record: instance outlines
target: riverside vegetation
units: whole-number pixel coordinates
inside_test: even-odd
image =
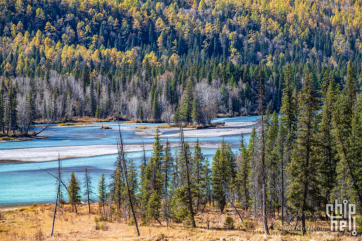
[[[57,204],[79,214],[82,197],[91,213],[91,201],[97,201],[99,214],[94,229],[107,229],[107,221],[124,219],[127,224],[136,226],[132,239],[144,235],[145,227],[165,226],[171,229],[182,226],[189,233],[179,238],[203,238],[200,227],[210,228],[208,221],[198,220],[206,212],[214,220],[224,212],[232,215],[213,228],[224,229],[223,234],[234,228],[244,235],[267,235],[297,239],[353,239],[348,233],[310,233],[304,228],[312,222],[327,226],[325,211],[326,204],[345,199],[357,204],[357,220],[361,226],[362,196],[362,98],[360,93],[361,81],[361,1],[223,1],[131,1],[59,1],[29,2],[4,0],[0,3],[2,40],[0,44],[1,57],[0,127],[4,136],[18,131],[26,135],[36,118],[48,122],[89,116],[96,118],[125,118],[153,122],[173,122],[180,127],[181,148],[172,154],[167,140],[161,140],[157,132],[151,159],[143,158],[140,169],[136,170],[134,162],[126,158],[120,132],[119,154],[109,184],[103,175],[96,191],[86,175],[82,191],[79,179],[73,174],[68,185],[61,178],[61,163],[54,177],[57,181]],[[252,133],[248,145],[241,136],[239,153],[233,153],[224,139],[211,162],[204,158],[198,141],[193,152],[183,137],[182,125],[194,123],[206,125],[218,114],[231,116],[257,114],[261,117],[259,123]],[[275,227],[292,225],[302,225],[302,232],[285,231],[281,234]],[[9,237],[13,231],[6,228],[0,234]],[[257,226],[257,231],[249,231],[248,224]],[[63,197],[68,195],[68,204],[64,204]],[[91,200],[93,191],[99,200]],[[55,224],[55,235],[60,231]],[[55,207],[53,225],[57,216]],[[160,234],[159,239],[168,238]]]

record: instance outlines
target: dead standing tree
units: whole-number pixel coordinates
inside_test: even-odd
[[[127,169],[127,162],[125,156],[123,140],[120,128],[120,125],[119,127],[119,141],[117,144],[118,154],[118,158],[121,163],[123,171],[125,182],[126,182],[126,186],[128,193],[129,202],[130,206],[133,216],[137,232],[137,235],[140,236],[140,234],[137,221],[136,216],[134,209],[131,195],[132,195],[129,184]]]
[[[57,208],[60,196],[61,179],[62,167],[60,158],[58,156],[58,163],[57,184],[56,183],[57,189],[57,194],[55,206],[53,218],[52,225],[52,229],[50,235],[51,236],[53,236],[55,221]]]

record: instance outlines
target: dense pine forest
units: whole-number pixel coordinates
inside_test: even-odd
[[[80,1],[42,1],[2,0],[0,8],[0,73],[1,77],[0,106],[0,128],[5,135],[17,130],[24,134],[28,132],[34,120],[49,122],[70,120],[74,117],[91,116],[99,119],[111,117],[157,122],[168,122],[179,120],[190,122],[207,123],[218,114],[230,116],[251,115],[256,113],[257,105],[256,101],[258,77],[261,68],[266,97],[271,112],[280,111],[286,64],[290,65],[291,88],[300,91],[303,85],[305,73],[308,68],[316,91],[322,90],[324,76],[330,76],[342,89],[346,84],[347,64],[350,60],[355,72],[357,90],[361,85],[361,42],[362,12],[359,1],[210,1],[131,1]]]

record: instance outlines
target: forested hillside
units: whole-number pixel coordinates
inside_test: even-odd
[[[356,74],[358,90],[361,84],[361,41],[362,13],[360,1],[253,1],[245,0],[146,1],[131,0],[119,1],[56,0],[42,1],[2,0],[0,4],[0,72],[1,76],[0,127],[5,133],[19,128],[26,133],[31,123],[36,119],[57,121],[86,116],[101,118],[112,116],[143,120],[169,122],[178,117],[187,122],[208,123],[216,114],[241,115],[254,114],[257,106],[256,97],[259,68],[262,68],[263,84],[266,88],[266,98],[270,111],[280,110],[286,64],[290,64],[291,88],[300,91],[307,67],[311,73],[314,85],[319,91],[324,76],[330,76],[342,89],[346,82],[347,63],[350,59]]]

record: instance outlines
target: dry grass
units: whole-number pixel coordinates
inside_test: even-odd
[[[0,222],[0,240],[92,240],[190,240],[235,240],[273,240],[277,241],[308,240],[333,240],[344,241],[361,240],[361,239],[337,233],[325,232],[309,232],[305,237],[301,236],[300,232],[282,232],[277,230],[280,225],[280,220],[269,219],[269,224],[273,223],[274,230],[271,230],[271,235],[267,237],[263,233],[262,225],[260,217],[256,219],[249,217],[242,225],[236,214],[231,210],[222,214],[214,210],[207,210],[203,213],[199,213],[196,217],[197,228],[188,228],[185,223],[177,224],[171,222],[171,226],[168,230],[163,221],[163,228],[156,222],[152,223],[148,226],[140,226],[141,237],[137,237],[134,225],[127,225],[122,217],[121,220],[109,222],[97,222],[103,227],[96,230],[95,218],[99,212],[98,205],[92,205],[93,214],[88,215],[86,206],[79,207],[79,214],[71,213],[71,207],[67,206],[58,209],[55,227],[54,236],[50,237],[51,226],[53,214],[54,205],[48,204],[24,207],[14,210],[2,212]],[[223,228],[225,220],[228,216],[232,217],[234,221],[235,230],[227,230]],[[327,227],[327,223],[317,223],[318,227]],[[314,225],[314,223],[308,223],[308,226]]]

